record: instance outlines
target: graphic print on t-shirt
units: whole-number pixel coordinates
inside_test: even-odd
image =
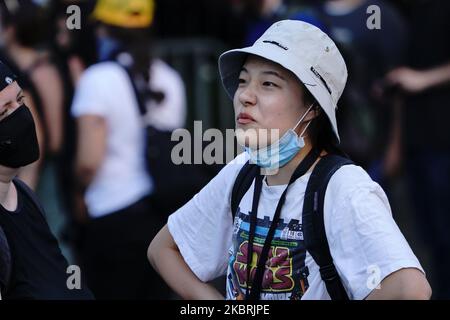
[[[293,219],[286,222],[281,218],[277,225],[266,264],[261,289],[261,299],[273,299],[280,300],[287,299],[296,300],[301,299],[308,287],[307,277],[309,273],[308,269],[305,265],[306,252],[304,246],[302,227],[299,220]],[[227,279],[227,299],[244,300],[247,287],[247,268],[248,246],[250,223],[250,215],[242,213],[239,208],[234,225],[233,244],[229,251],[229,257]],[[253,245],[253,256],[251,260],[250,278],[253,279],[255,274],[258,260],[263,248],[265,240],[272,222],[266,215],[263,220],[258,218]]]

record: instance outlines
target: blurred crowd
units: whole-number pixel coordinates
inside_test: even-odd
[[[211,60],[216,62],[221,49],[251,45],[275,20],[300,19],[315,25],[330,35],[340,49],[347,63],[349,77],[337,114],[343,149],[385,189],[392,205],[394,217],[428,274],[435,298],[450,299],[450,233],[446,230],[450,225],[450,76],[450,2],[442,0],[414,0],[410,1],[368,0],[195,0],[96,1],[92,0],[3,0],[0,5],[0,60],[6,62],[17,73],[36,122],[41,153],[40,160],[22,170],[20,177],[36,191],[44,205],[50,227],[60,241],[63,253],[70,262],[82,266],[90,287],[97,298],[169,298],[173,296],[149,266],[145,254],[148,244],[173,210],[188,199],[214,176],[221,166],[186,167],[184,174],[157,157],[149,160],[144,156],[146,139],[160,141],[148,150],[164,149],[168,133],[177,128],[192,127],[191,120],[208,120],[211,127],[234,128],[233,118],[224,119],[216,108],[224,107],[220,94],[212,94],[210,102],[201,105],[202,113],[193,115],[200,100],[211,92],[220,92],[219,81],[212,81],[202,90],[191,90],[190,73],[203,75],[205,70],[196,57],[196,45],[186,54],[186,48],[173,51],[170,59],[157,53],[170,51],[172,43],[204,42],[206,47],[214,43]],[[366,11],[369,5],[379,6],[379,28],[370,29],[366,21],[375,13]],[[173,61],[191,60],[191,72],[185,72]],[[68,18],[80,20],[79,28],[69,28]],[[81,15],[68,9],[71,5],[79,6]],[[144,135],[141,123],[144,118],[149,125]],[[213,65],[212,78],[217,79],[217,67]],[[149,173],[146,162],[153,163]],[[139,11],[140,15],[133,16],[133,10]],[[205,119],[201,115],[216,115]]]

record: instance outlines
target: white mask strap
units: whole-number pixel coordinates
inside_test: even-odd
[[[314,105],[314,103],[312,103],[305,113],[304,113],[300,119],[293,128],[294,132],[297,127],[303,120],[309,112]],[[302,134],[303,134],[307,127],[306,126],[305,130],[303,130]],[[309,122],[307,126],[308,126],[310,122]]]
[[[307,124],[304,129],[299,136],[300,137],[302,137],[305,132],[309,126],[312,121],[311,119]]]

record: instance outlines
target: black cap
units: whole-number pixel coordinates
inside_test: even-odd
[[[1,61],[0,62],[0,91],[1,91],[10,84],[17,80],[17,76],[12,72],[8,66]]]

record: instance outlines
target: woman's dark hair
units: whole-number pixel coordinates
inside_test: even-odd
[[[302,87],[304,93],[303,100],[306,106],[307,105],[315,104],[312,110],[316,110],[318,113],[317,117],[312,120],[308,128],[308,132],[312,146],[320,150],[324,150],[328,153],[340,155],[345,157],[349,157],[345,152],[341,150],[339,146],[339,142],[333,131],[332,126],[328,118],[328,117],[312,94],[306,88],[303,84]]]
[[[151,48],[150,42],[151,34],[150,28],[138,28],[140,29],[123,28],[105,25],[110,36],[122,43],[124,51],[131,55],[133,62],[129,69],[135,80],[143,79],[147,85],[150,80],[150,72],[149,72],[152,61]],[[148,85],[142,86],[136,85],[143,101],[152,100],[158,103],[162,102],[165,97],[164,93],[160,91],[153,91]]]
[[[47,31],[47,16],[44,8],[30,0],[16,0],[14,6],[12,5],[8,6],[6,1],[0,1],[0,19],[2,28],[6,28],[10,26],[14,27],[16,40],[23,46],[28,47],[33,47],[35,48],[43,44],[46,39]]]

